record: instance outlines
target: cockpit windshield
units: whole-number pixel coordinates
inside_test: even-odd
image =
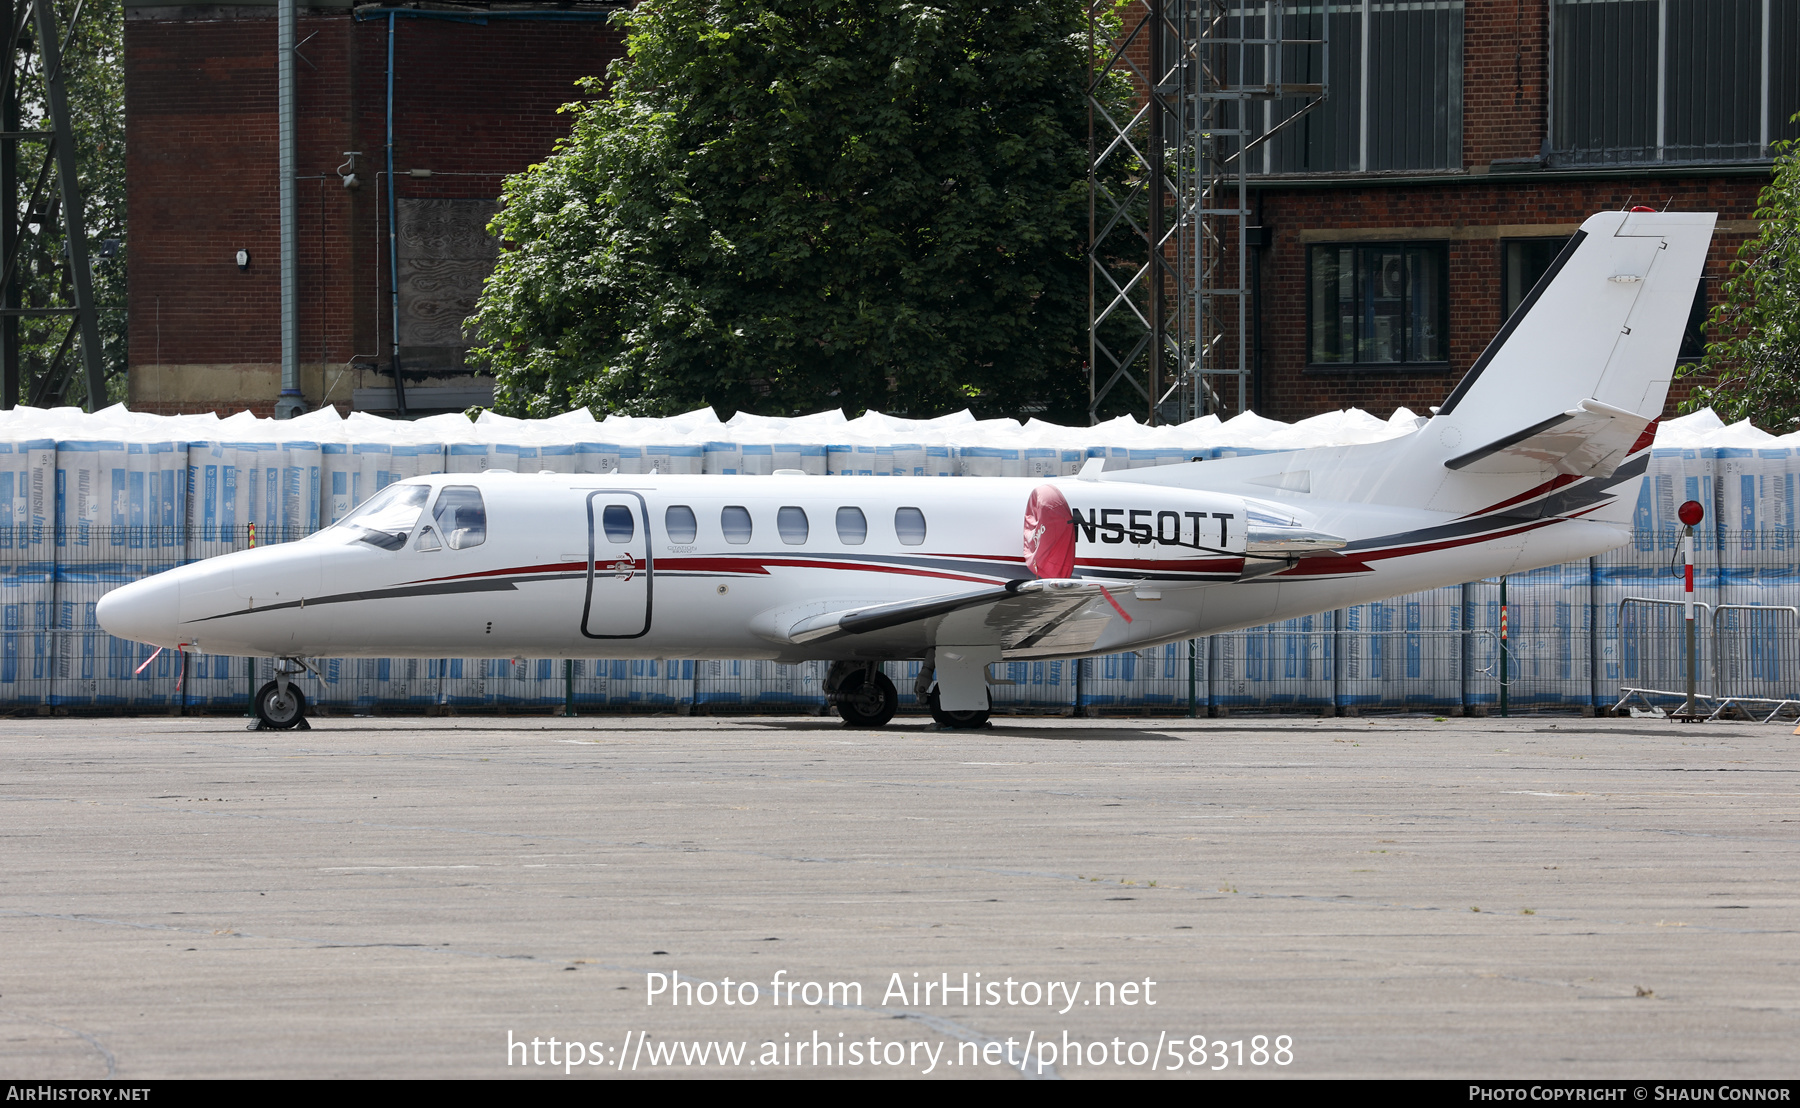
[[[398,550],[405,544],[424,509],[432,491],[429,486],[417,484],[391,484],[379,491],[341,520],[317,534],[322,538],[344,542],[366,542],[386,550]]]

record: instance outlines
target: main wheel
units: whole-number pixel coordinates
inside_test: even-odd
[[[946,711],[940,707],[939,690],[934,686],[928,694],[928,707],[935,721],[943,727],[955,729],[972,729],[987,726],[991,708],[991,693],[989,697],[989,709],[965,711]]]
[[[288,684],[286,696],[282,694],[278,681],[269,681],[258,691],[254,703],[255,713],[265,727],[273,729],[292,729],[303,721],[305,714],[305,699],[299,688],[292,681]]]
[[[885,726],[895,714],[898,706],[897,690],[889,678],[877,668],[870,679],[868,670],[851,675],[839,689],[835,707],[847,726],[873,728]]]

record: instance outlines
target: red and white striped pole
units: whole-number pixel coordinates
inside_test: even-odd
[[[1696,694],[1696,674],[1697,666],[1695,624],[1693,535],[1695,526],[1704,518],[1704,507],[1700,502],[1691,500],[1683,503],[1678,510],[1678,516],[1683,524],[1684,594],[1686,669],[1686,701],[1681,714],[1689,718],[1697,717]]]

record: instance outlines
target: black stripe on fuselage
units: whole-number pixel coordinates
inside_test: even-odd
[[[205,622],[219,619],[313,606],[320,606],[358,601],[475,593],[517,591],[516,579],[487,579],[431,583],[340,594],[229,611],[184,622],[192,623]],[[561,574],[556,577],[585,580],[585,574]],[[544,580],[556,578],[533,577],[528,580]]]

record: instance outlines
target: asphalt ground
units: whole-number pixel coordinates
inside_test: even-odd
[[[311,732],[248,732],[234,719],[49,719],[0,722],[0,1077],[14,1078],[815,1076],[1090,1077],[1793,1078],[1800,1031],[1800,742],[1782,726],[1595,719],[1014,719],[971,733],[904,719],[884,731],[849,731],[820,718],[322,719]]]

